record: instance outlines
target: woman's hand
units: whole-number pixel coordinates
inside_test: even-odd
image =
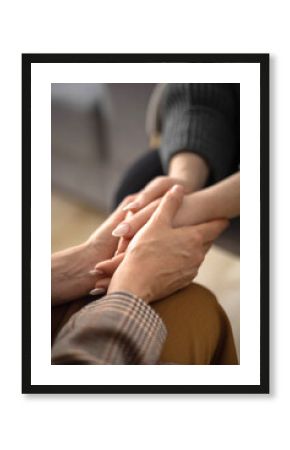
[[[159,199],[170,189],[175,185],[179,185],[183,187],[185,193],[190,193],[190,187],[188,183],[181,178],[180,179],[175,177],[167,176],[158,176],[146,185],[144,189],[137,194],[135,199],[131,202],[125,207],[125,211],[131,211],[135,212],[140,210],[144,208],[148,205],[155,200]]]
[[[95,284],[100,272],[94,269],[96,263],[113,257],[118,245],[118,239],[111,234],[118,223],[124,219],[126,213],[123,210],[125,205],[134,200],[134,196],[128,196],[120,205],[98,229],[91,235],[87,241],[79,245],[54,254],[52,257],[52,268],[51,295],[53,304],[61,304],[81,297],[88,294]]]
[[[127,205],[125,209],[127,211],[136,213],[144,209],[147,209],[133,221],[136,225],[140,223],[139,228],[144,225],[151,216],[165,193],[176,184],[182,186],[186,194],[196,191],[203,187],[209,175],[209,169],[207,163],[199,155],[186,151],[177,152],[171,159],[169,166],[169,175],[157,177],[147,184],[143,190],[137,194],[135,200]],[[121,238],[119,242],[117,253],[125,252],[132,234],[128,239]],[[125,227],[120,227],[114,236],[123,236],[119,232],[124,233]]]
[[[196,193],[184,196],[182,204],[177,214],[174,219],[173,225],[177,227],[202,223],[218,218],[219,216],[214,214],[213,207],[207,200],[207,196],[204,190]],[[141,210],[133,214],[126,216],[125,220],[118,225],[113,231],[114,236],[120,237],[118,248],[118,253],[121,253],[125,251],[130,241],[133,237],[146,223],[150,218],[162,200],[160,199],[154,201]]]
[[[141,210],[131,215],[126,217],[125,221],[121,222],[112,232],[114,236],[119,237],[123,237],[129,240],[146,224],[153,214],[159,205],[162,199],[159,199],[154,201]],[[122,251],[118,247],[119,252]]]
[[[173,225],[177,227],[182,226],[193,225],[210,221],[219,218],[225,218],[230,219],[238,216],[240,209],[240,173],[238,172],[211,186],[199,191],[185,196],[181,206],[174,220]],[[156,200],[130,217],[126,217],[125,221],[121,222],[113,232],[114,236],[122,237],[128,241],[135,235],[138,231],[149,219],[159,204],[160,200]],[[124,250],[122,247],[120,250]]]
[[[121,254],[109,261],[97,265],[96,268],[103,271],[105,277],[97,282],[97,287],[106,289],[109,283],[108,292],[121,291],[128,291],[138,296],[149,303],[172,293],[189,284],[196,275],[201,264],[212,242],[227,226],[228,222],[224,220],[219,220],[196,226],[173,228],[174,218],[182,202],[183,192],[180,187],[176,186],[163,197],[160,204],[148,222],[134,237],[130,243],[126,254]]]
[[[198,155],[185,150],[180,152],[179,152],[172,157],[169,166],[169,172],[168,176],[161,176],[157,177],[147,184],[145,188],[136,196],[135,200],[126,206],[126,210],[137,211],[145,207],[155,200],[160,198],[171,188],[176,184],[182,186],[186,195],[203,187],[209,175],[209,171],[207,163]]]

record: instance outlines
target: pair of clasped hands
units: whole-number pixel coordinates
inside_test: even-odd
[[[213,215],[210,207],[203,190],[191,195],[186,195],[191,191],[182,180],[166,176],[156,178],[137,194],[127,197],[99,228],[83,243],[52,255],[52,305],[63,304],[83,297],[89,294],[98,295],[120,291],[126,291],[139,297],[148,303],[161,299],[190,284],[197,274],[199,267],[212,243],[228,226],[228,221],[223,219],[209,221]],[[215,189],[212,196],[216,203],[217,194]]]
[[[210,222],[183,226],[186,215],[186,186],[177,180],[168,176],[156,178],[137,194],[127,197],[112,215],[93,234],[84,245],[95,249],[97,262],[89,272],[95,283],[90,295],[99,295],[119,291],[127,291],[141,298],[148,303],[163,298],[184,287],[192,282],[212,243],[228,227],[228,221],[223,219],[215,220]]]

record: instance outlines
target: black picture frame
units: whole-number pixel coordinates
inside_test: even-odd
[[[118,394],[224,394],[229,393],[246,394],[269,393],[269,54],[228,54],[223,54],[22,54],[22,61],[22,393],[51,393]],[[260,384],[254,385],[130,385],[31,385],[31,378],[31,66],[34,63],[171,63],[258,63],[260,67],[260,207],[260,262],[261,266],[260,279]]]

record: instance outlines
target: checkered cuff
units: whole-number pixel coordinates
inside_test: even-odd
[[[115,292],[89,304],[73,316],[60,332],[55,341],[52,351],[52,364],[157,364],[166,336],[166,330],[162,321],[152,308],[141,299],[127,292]]]

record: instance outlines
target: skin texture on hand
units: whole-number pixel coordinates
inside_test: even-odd
[[[159,206],[146,224],[134,237],[130,243],[126,254],[119,255],[112,260],[97,265],[96,268],[103,270],[107,277],[98,281],[98,287],[105,287],[109,276],[113,274],[109,287],[108,292],[120,291],[124,290],[133,293],[149,303],[162,298],[188,285],[196,275],[199,267],[203,260],[212,242],[227,226],[227,221],[222,220],[194,227],[173,228],[173,220],[182,202],[183,191],[179,186],[175,186],[163,198]]]
[[[142,224],[139,228],[147,222],[158,205],[163,195],[176,184],[182,186],[186,194],[193,192],[204,186],[209,175],[209,169],[207,164],[203,158],[191,152],[185,151],[180,152],[172,157],[170,163],[168,176],[160,176],[151,181],[141,192],[137,194],[135,200],[126,206],[126,211],[131,214],[126,216],[126,220],[131,216],[133,212],[137,212],[142,210],[148,206],[144,216],[144,220],[140,220]],[[128,246],[129,240],[124,238],[120,238],[117,251],[117,254],[124,252]]]
[[[112,235],[112,232],[119,222],[123,220],[125,216],[123,209],[125,205],[134,200],[134,196],[128,196],[120,205],[109,217],[89,238],[85,243],[56,253],[52,255],[51,266],[51,287],[52,305],[64,303],[81,297],[88,294],[95,284],[99,274],[97,272],[90,273],[98,262],[112,258],[117,248],[118,243],[118,239]]]

